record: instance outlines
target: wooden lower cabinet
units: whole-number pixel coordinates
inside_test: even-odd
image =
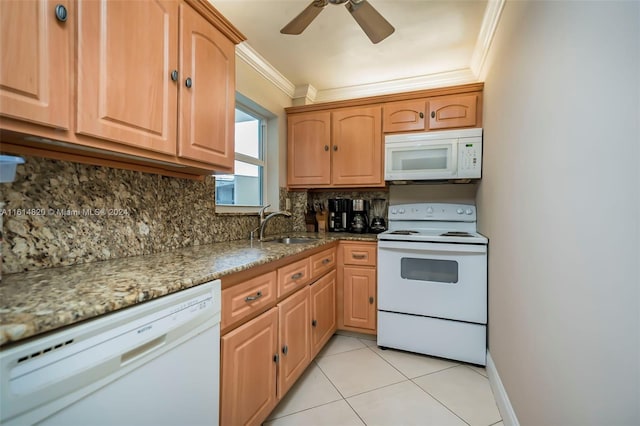
[[[369,334],[377,334],[377,243],[360,241],[356,242],[350,241],[340,242],[338,253],[338,298],[337,302],[338,310],[338,329]]]
[[[221,340],[222,361],[221,376],[221,425],[259,425],[268,415],[277,404],[276,387],[276,378],[277,364],[274,359],[278,351],[278,308],[273,308],[256,318],[223,336]]]
[[[309,285],[278,304],[278,317],[280,360],[278,370],[278,398],[283,397],[305,370],[311,360],[311,329],[309,325],[311,314]]]
[[[310,286],[311,310],[312,315],[311,350],[311,357],[315,357],[325,344],[335,332],[337,328],[336,307],[336,271],[334,270],[318,280]]]
[[[364,267],[345,266],[343,270],[344,290],[344,301],[343,305],[344,323],[345,326],[370,330],[376,330],[376,268]]]

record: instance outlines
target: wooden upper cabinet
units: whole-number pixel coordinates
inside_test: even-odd
[[[288,116],[287,177],[288,184],[292,186],[325,186],[331,184],[331,154],[330,150],[331,140],[331,116],[330,112],[309,113],[292,115]]]
[[[0,39],[0,50],[2,57],[0,64],[0,115],[59,129],[70,129],[70,87],[71,77],[70,48],[76,17],[70,0],[0,1],[0,25],[2,32]],[[58,4],[64,6],[67,12],[67,19],[64,23],[56,18],[55,9]]]
[[[342,109],[332,112],[332,186],[384,186],[382,158],[383,143],[382,136],[382,116],[380,105],[369,107],[361,107]]]
[[[176,155],[177,118],[177,82],[171,81],[171,72],[178,69],[178,2],[157,0],[132,2],[100,0],[78,2],[77,125],[78,133],[150,150]]]
[[[384,104],[383,109],[383,133],[425,130],[426,100],[421,100],[415,100],[395,102]]]
[[[181,34],[179,90],[180,108],[178,156],[218,166],[217,169],[232,171],[234,163],[235,45],[203,17],[187,4],[181,4],[181,18],[180,22]]]
[[[468,95],[445,96],[428,99],[429,121],[429,129],[442,129],[466,127],[473,127],[479,125],[478,112],[478,94],[470,94]]]

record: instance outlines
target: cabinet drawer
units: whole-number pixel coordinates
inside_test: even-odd
[[[327,271],[335,267],[336,261],[336,252],[335,247],[321,252],[311,256],[311,274],[312,280],[322,275]]]
[[[344,257],[343,261],[345,265],[375,266],[376,266],[377,244],[344,244]]]
[[[306,258],[283,267],[279,268],[277,272],[277,295],[280,297],[302,287],[311,280],[310,267],[310,259]]]
[[[236,323],[250,316],[264,307],[276,301],[276,272],[274,271],[269,273],[256,277],[222,291],[222,310],[221,327],[223,330],[227,327]]]

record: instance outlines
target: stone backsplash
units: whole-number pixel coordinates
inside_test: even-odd
[[[2,273],[10,273],[170,251],[180,248],[248,238],[250,231],[258,225],[257,215],[215,214],[215,183],[213,177],[207,177],[202,181],[167,177],[151,174],[25,156],[26,163],[18,167],[15,182],[0,184],[0,200],[6,203],[3,213]],[[294,216],[290,219],[277,217],[268,226],[267,232],[280,233],[304,230],[304,209],[308,195],[304,192],[287,193],[286,189],[281,188],[280,201],[282,210],[287,196],[291,199]]]

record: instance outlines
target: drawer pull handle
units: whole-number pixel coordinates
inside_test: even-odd
[[[254,301],[262,297],[263,295],[261,291],[259,291],[254,295],[245,297],[245,301],[248,302]]]
[[[352,258],[355,259],[366,259],[367,257],[367,255],[365,254],[352,254]]]
[[[296,280],[301,278],[305,275],[301,272],[299,272],[297,273],[292,275],[291,278],[292,280]]]
[[[323,260],[322,263],[324,265],[325,265],[331,262],[332,261],[328,258],[327,258]]]

